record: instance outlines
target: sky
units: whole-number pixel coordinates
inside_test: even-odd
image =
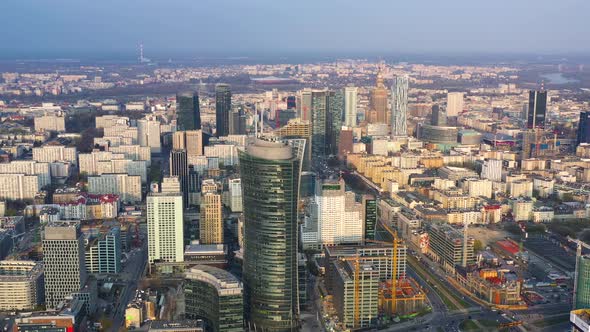
[[[200,56],[209,55],[242,56],[262,54],[287,55],[291,54],[372,55],[406,54],[590,54],[590,0],[353,0],[185,0],[0,0],[1,33],[0,38],[0,57],[78,56],[83,55],[136,55],[139,44],[143,42],[146,56]]]

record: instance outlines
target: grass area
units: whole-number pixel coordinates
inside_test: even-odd
[[[430,284],[436,286],[433,287],[447,307],[451,310],[461,309],[469,306],[465,301],[449,292],[445,291],[445,286],[439,281],[438,277],[428,271],[422,267],[418,261],[412,256],[408,256],[408,261],[411,266],[416,273],[419,274],[422,279],[427,280]],[[461,306],[459,308],[455,303],[455,302]]]
[[[479,330],[479,326],[472,320],[466,320],[462,322],[461,322],[459,326],[459,328],[463,331],[477,331]]]
[[[569,320],[569,313],[565,313],[565,314],[560,315],[545,319],[539,320],[532,323],[537,327],[546,327],[562,323],[568,322]]]

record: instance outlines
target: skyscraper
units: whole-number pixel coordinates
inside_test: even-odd
[[[431,124],[434,126],[446,126],[447,124],[447,113],[438,105],[433,105],[432,107]]]
[[[326,127],[327,135],[327,139],[328,145],[326,153],[332,155],[338,155],[338,150],[340,135],[340,131],[342,127],[343,120],[344,102],[344,97],[343,90],[329,91],[328,106],[327,129]]]
[[[305,89],[301,91],[297,97],[297,106],[298,116],[304,121],[310,121],[312,117],[311,113],[312,109],[312,91],[309,89]]]
[[[45,268],[45,290],[46,304],[48,308],[54,308],[69,295],[80,291],[85,284],[87,279],[87,273],[85,263],[85,255],[84,244],[79,221],[61,221],[48,224],[44,229],[43,252],[43,260]]]
[[[299,312],[298,293],[298,269],[297,253],[298,231],[298,196],[301,165],[300,159],[304,151],[305,140],[293,140],[292,144],[257,140],[239,152],[244,204],[244,253],[243,274],[245,290],[245,310],[249,327],[262,331],[296,331]]]
[[[580,145],[582,143],[590,143],[590,111],[585,111],[587,112],[581,112],[580,114],[578,127],[576,141],[576,146]]]
[[[183,212],[182,194],[178,193],[149,193],[147,199],[147,215],[148,237],[148,254],[150,264],[156,261],[171,262],[183,262],[184,245]]]
[[[381,68],[380,67],[377,74],[376,83],[376,87],[371,91],[370,98],[370,106],[369,123],[388,123],[387,114],[388,94],[387,89],[385,86]]]
[[[373,240],[375,239],[375,235],[377,224],[377,202],[374,196],[366,194],[362,196],[363,213],[364,223],[364,239],[368,239]]]
[[[447,108],[446,110],[447,116],[452,117],[459,116],[457,115],[463,111],[464,103],[464,94],[461,92],[449,92],[447,95]]]
[[[217,186],[214,180],[211,179],[203,180],[200,204],[200,219],[199,223],[200,231],[200,240],[201,244],[219,244],[223,243],[223,220],[221,196],[218,192]]]
[[[392,136],[407,136],[407,118],[408,96],[408,76],[405,75],[396,77],[392,86],[392,107],[391,132]]]
[[[230,120],[229,133],[231,135],[245,135],[246,133],[246,117],[242,108],[241,107],[235,111],[231,112]]]
[[[169,162],[170,166],[170,175],[178,177],[181,186],[183,201],[186,205],[188,202],[188,197],[189,193],[188,186],[189,181],[188,174],[189,169],[188,167],[187,154],[186,150],[172,150],[170,153],[170,158]]]
[[[311,112],[312,134],[312,140],[311,138],[312,145],[311,149],[312,153],[312,159],[325,156],[326,150],[328,145],[327,128],[329,101],[329,90],[322,90],[320,91],[313,91],[311,94]]]
[[[217,84],[215,88],[216,98],[216,135],[217,137],[229,135],[230,131],[230,114],[232,110],[232,106],[231,99],[232,96],[229,84]]]
[[[200,109],[199,102],[199,97],[197,92],[185,92],[183,93],[177,94],[176,99],[177,128],[179,130],[196,130],[201,129]]]
[[[529,90],[529,103],[527,115],[527,129],[544,129],[545,127],[546,112],[547,102],[547,91],[542,89],[537,91],[533,90]]]
[[[344,118],[344,125],[348,127],[357,127],[357,87],[345,87],[344,92],[345,97],[344,102],[345,113]]]

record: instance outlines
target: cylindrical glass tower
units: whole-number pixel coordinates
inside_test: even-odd
[[[244,254],[243,277],[245,292],[245,309],[249,328],[258,331],[297,331],[299,309],[298,302],[297,244],[298,236],[297,208],[300,170],[300,159],[298,147],[283,143],[257,140],[239,154],[243,194],[244,230]]]

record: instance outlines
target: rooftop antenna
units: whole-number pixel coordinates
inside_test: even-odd
[[[144,61],[143,44],[144,43],[140,43],[139,47],[140,49],[140,55],[139,59],[140,63],[143,63]]]

